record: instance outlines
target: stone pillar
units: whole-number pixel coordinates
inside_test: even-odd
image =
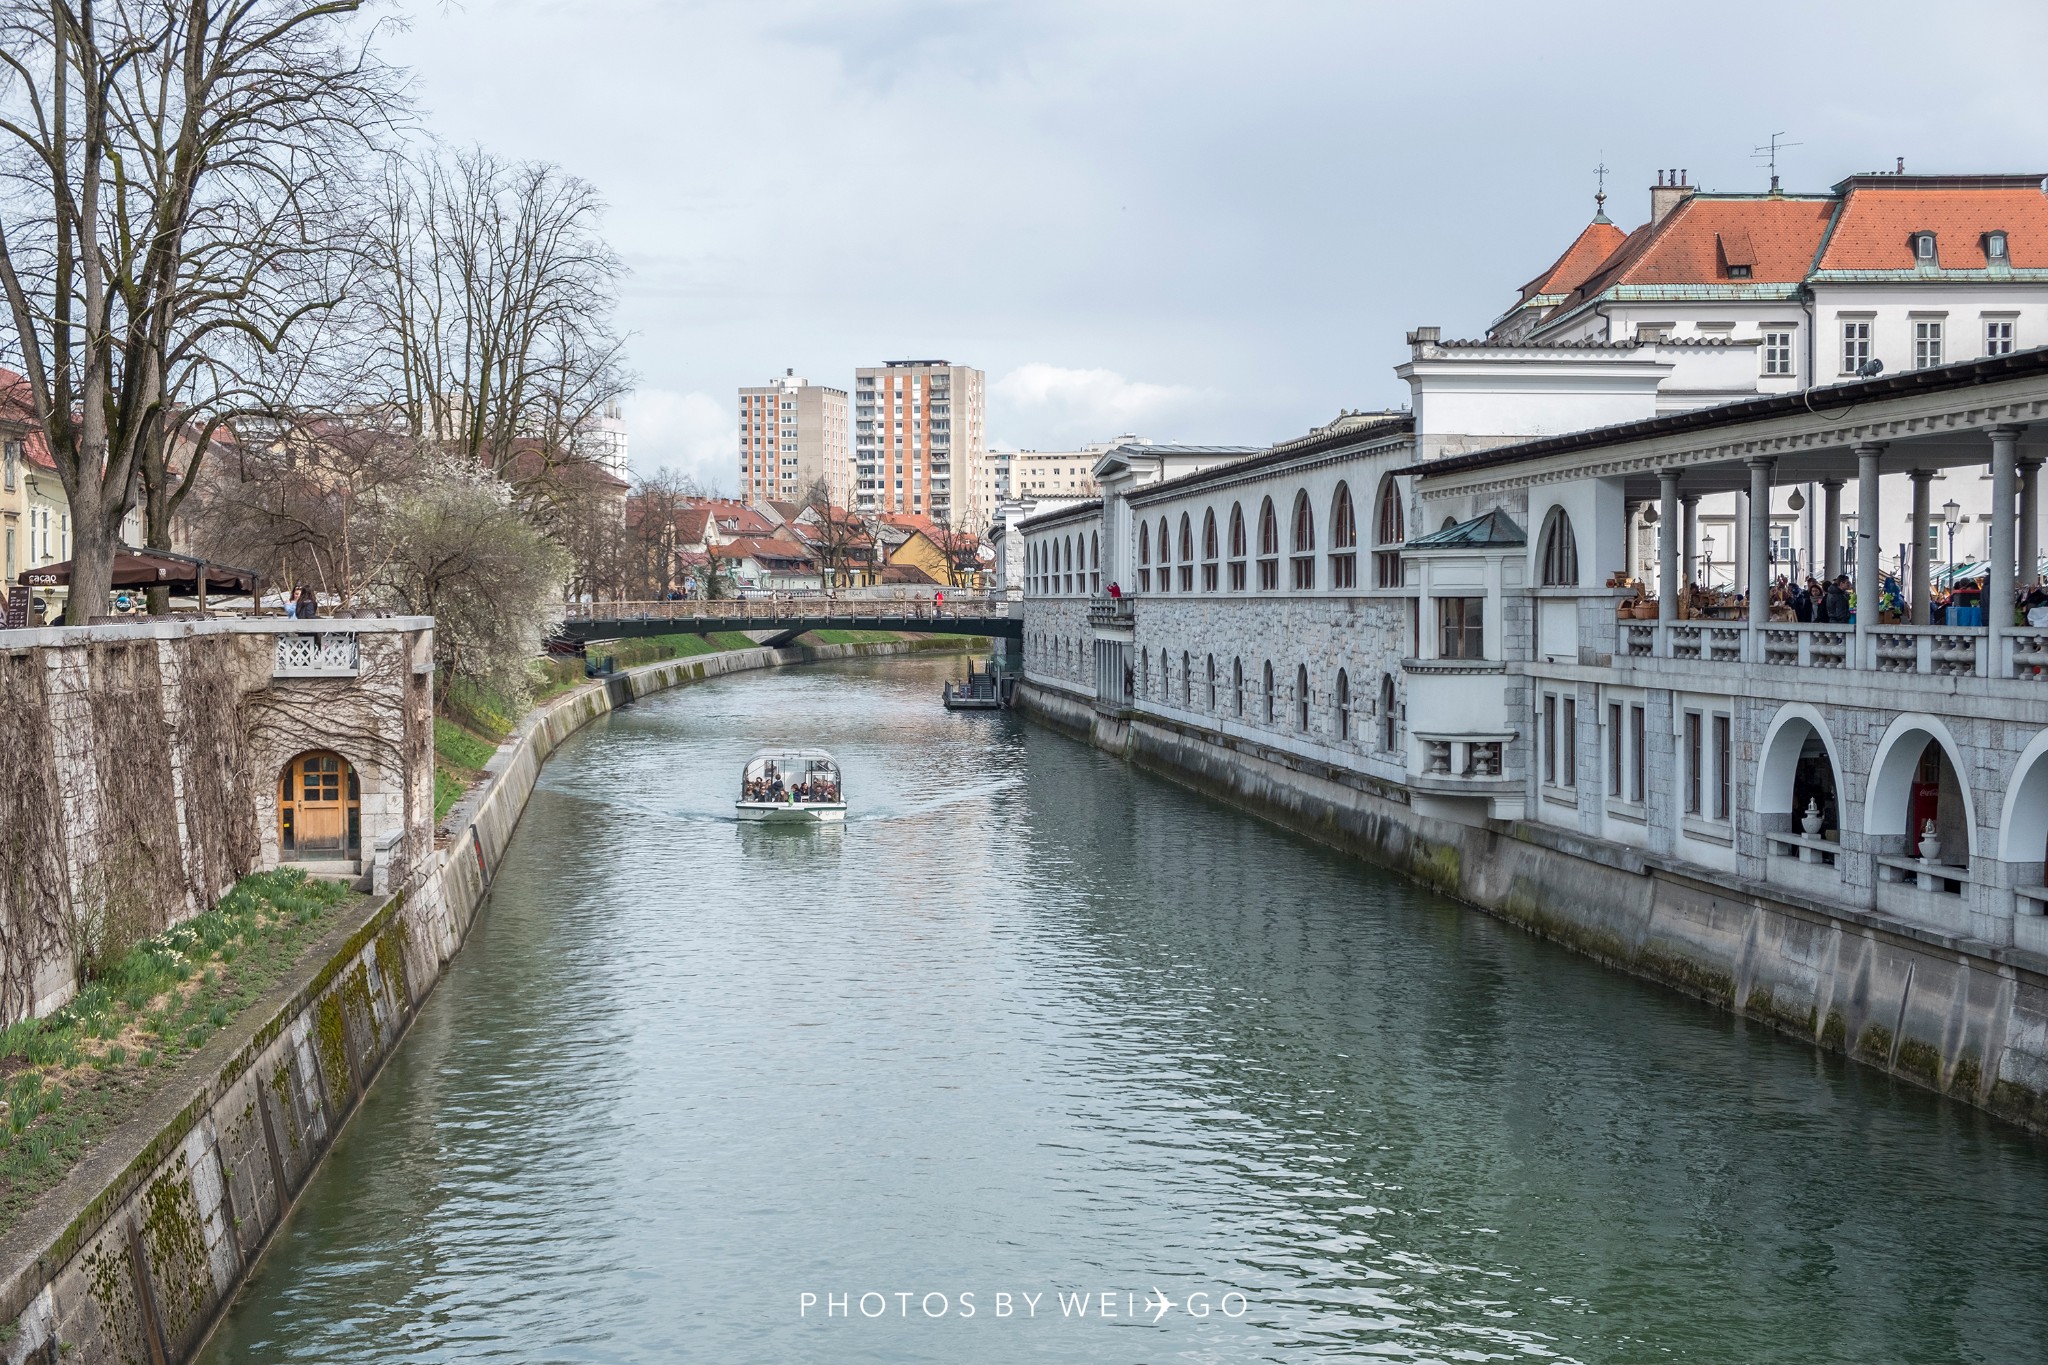
[[[1745,587],[1749,597],[1749,621],[1752,628],[1760,632],[1769,621],[1770,591],[1773,579],[1770,555],[1769,519],[1771,503],[1770,482],[1774,461],[1768,457],[1753,457],[1746,461],[1750,474],[1748,533],[1749,565]]]
[[[1826,583],[1832,583],[1842,573],[1841,498],[1844,481],[1839,479],[1822,480],[1823,498],[1823,523],[1824,551],[1822,577]]]
[[[1989,431],[1992,448],[1992,521],[1988,549],[1989,565],[1985,581],[1984,606],[1993,670],[2000,669],[1997,636],[2010,631],[2013,620],[2013,602],[2016,580],[2015,527],[2018,428],[2000,427]]]
[[[2020,459],[2018,466],[2018,571],[2020,585],[2031,588],[2040,584],[2039,562],[2040,554],[2037,490],[2037,475],[2043,461],[2037,459]]]
[[[1855,562],[1855,622],[1859,638],[1858,657],[1862,666],[1868,666],[1869,656],[1863,642],[1869,630],[1878,624],[1878,600],[1880,588],[1879,560],[1880,484],[1879,461],[1884,449],[1883,444],[1866,444],[1855,447],[1858,464],[1858,532]]]
[[[1919,627],[1931,623],[1931,569],[1927,535],[1930,523],[1931,482],[1936,471],[1923,469],[1911,470],[1912,496],[1909,590],[1911,607],[1911,623]]]
[[[1735,495],[1735,520],[1731,529],[1733,570],[1732,588],[1737,591],[1743,590],[1749,579],[1749,562],[1752,548],[1749,543],[1750,508],[1748,492],[1738,491]]]
[[[1698,514],[1699,494],[1681,497],[1683,529],[1683,542],[1682,551],[1684,562],[1681,575],[1682,581],[1689,584],[1698,584],[1699,551],[1698,532]]]
[[[1666,623],[1676,620],[1679,576],[1677,561],[1679,550],[1677,489],[1680,472],[1674,469],[1660,470],[1658,620]]]

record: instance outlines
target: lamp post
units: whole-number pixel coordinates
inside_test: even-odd
[[[1714,537],[1710,533],[1703,536],[1701,540],[1702,549],[1700,571],[1700,579],[1704,587],[1713,588],[1712,569],[1715,542]]]
[[[1951,499],[1942,508],[1948,537],[1947,574],[1950,588],[1953,590],[1955,567],[1954,540],[1962,509],[1955,500]]]

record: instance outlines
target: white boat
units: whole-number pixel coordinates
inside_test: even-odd
[[[803,823],[828,823],[844,821],[846,809],[841,773],[835,759],[823,750],[762,749],[751,758],[744,769],[741,794],[735,805],[738,818],[744,821]]]

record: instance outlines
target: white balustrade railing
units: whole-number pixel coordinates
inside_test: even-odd
[[[1997,677],[2048,681],[2048,631],[2021,627],[2000,633],[1994,653],[1992,632],[1982,627],[1879,625],[1859,634],[1853,625],[1774,623],[1754,632],[1748,624],[1688,620],[1672,622],[1618,621],[1615,654],[1620,658],[1721,662],[1749,662],[1775,666],[1851,670],[1939,677]]]
[[[313,633],[286,633],[276,635],[273,677],[355,677],[360,672],[360,652],[358,634],[348,631]]]

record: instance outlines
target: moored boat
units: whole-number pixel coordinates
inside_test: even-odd
[[[844,821],[846,809],[841,773],[835,759],[824,750],[762,749],[749,760],[743,772],[742,791],[735,805],[738,818],[747,821],[824,823]]]

